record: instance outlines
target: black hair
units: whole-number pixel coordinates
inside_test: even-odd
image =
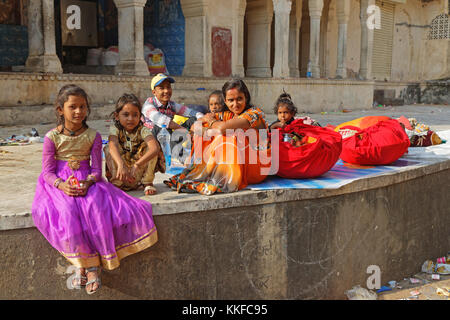
[[[78,86],[74,84],[69,84],[62,87],[59,92],[55,100],[54,107],[55,105],[55,111],[57,118],[57,125],[62,125],[61,134],[64,130],[65,126],[65,122],[64,115],[60,115],[57,110],[59,109],[63,110],[65,102],[67,102],[70,96],[77,96],[81,97],[85,99],[88,112],[86,118],[82,121],[82,125],[88,129],[87,120],[90,113],[90,109],[89,100],[87,94],[83,89]]]
[[[283,92],[278,98],[275,103],[275,105],[273,109],[275,114],[278,114],[278,109],[281,105],[285,105],[291,113],[295,116],[297,112],[297,109],[295,105],[292,100],[291,96],[283,90]]]
[[[110,116],[114,121],[114,126],[120,130],[124,129],[123,127],[118,120],[115,119],[115,115],[118,115],[123,108],[126,104],[131,104],[137,107],[141,116],[142,116],[142,106],[139,100],[134,94],[125,93],[120,97],[119,97],[117,101],[115,106],[115,110],[110,114]],[[141,117],[137,127],[143,123]]]
[[[243,80],[239,79],[233,79],[228,81],[223,85],[222,92],[224,99],[226,96],[226,92],[229,90],[233,89],[237,89],[244,94],[246,101],[246,106],[244,110],[244,111],[250,108],[254,107],[251,103],[251,97],[248,89]]]
[[[217,96],[219,99],[219,103],[222,107],[221,111],[230,111],[225,103],[224,97],[222,91],[218,90],[215,90],[209,95],[208,100],[208,108],[209,106],[209,101],[212,96]]]

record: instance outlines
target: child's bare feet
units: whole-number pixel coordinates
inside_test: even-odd
[[[144,194],[147,195],[153,195],[157,193],[157,191],[155,187],[154,188],[153,184],[149,184],[145,186],[144,190]]]

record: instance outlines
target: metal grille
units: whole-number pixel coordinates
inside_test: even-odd
[[[438,39],[450,39],[450,32],[449,15],[444,13],[440,15],[433,19],[428,37],[429,40]]]
[[[394,28],[394,4],[385,1],[377,0],[376,5],[381,9],[381,29],[374,29],[374,39],[372,63],[372,74],[375,79],[379,80],[390,79],[391,75],[392,59],[393,34]]]

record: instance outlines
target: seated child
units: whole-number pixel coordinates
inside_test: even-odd
[[[224,111],[228,111],[228,108],[225,103],[223,96],[222,91],[218,90],[214,90],[209,96],[208,101],[209,112],[212,113],[218,113]]]
[[[156,137],[164,124],[171,135],[174,130],[183,128],[189,130],[196,120],[202,117],[203,113],[191,109],[184,105],[178,104],[170,100],[172,96],[172,89],[171,84],[175,82],[173,78],[165,74],[159,73],[151,80],[151,89],[154,96],[147,99],[143,105],[142,110],[142,119],[145,126],[152,130],[153,137]],[[178,135],[176,137],[171,137],[170,145],[172,150],[176,144],[181,144],[187,140],[187,130],[184,134]],[[180,115],[189,119],[180,125],[173,120],[175,115]],[[172,159],[177,156],[180,160],[186,156],[182,148],[179,149],[179,154],[172,154]]]
[[[77,268],[74,277],[70,277],[69,287],[78,288],[85,286],[87,294],[94,294],[102,285],[99,274],[101,266],[107,270],[118,269],[121,260],[129,255],[144,250],[158,241],[157,231],[153,220],[151,203],[131,196],[102,179],[102,139],[100,133],[88,126],[86,121],[90,111],[89,100],[85,91],[76,85],[69,84],[62,87],[56,98],[55,109],[59,116],[57,127],[49,131],[44,138],[42,157],[42,171],[38,179],[31,211],[34,223],[37,228],[55,249]],[[54,270],[49,270],[51,277]]]
[[[297,112],[297,109],[292,100],[291,96],[287,93],[283,92],[276,101],[274,109],[274,113],[278,116],[278,120],[269,125],[269,129],[279,129],[284,127],[290,123],[295,120],[295,116]],[[306,117],[299,117],[299,119],[302,119],[304,124],[320,126],[318,122],[309,117],[305,116]]]
[[[170,100],[172,95],[172,90],[171,83],[175,83],[174,79],[164,74],[161,73],[152,78],[151,85],[151,89],[154,96],[147,99],[142,108],[143,121],[145,126],[152,130],[153,136],[154,134],[155,138],[164,124],[170,133],[173,130],[184,128],[188,130],[195,121],[203,116],[203,114],[187,107],[187,106],[178,104]],[[178,115],[189,118],[187,121],[180,125],[173,121],[174,115]]]
[[[104,148],[106,164],[106,170],[105,174],[109,181],[124,191],[134,190],[144,186],[144,195],[152,195],[156,193],[156,189],[153,185],[154,176],[157,171],[164,172],[165,168],[164,157],[150,129],[144,126],[141,120],[141,105],[137,97],[132,94],[124,94],[118,99],[115,110],[111,115],[114,120],[114,125],[110,127],[109,142]]]

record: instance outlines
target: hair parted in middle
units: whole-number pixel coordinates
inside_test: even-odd
[[[139,111],[140,115],[142,115],[142,105],[137,97],[133,94],[128,93],[124,93],[121,97],[119,97],[117,101],[115,106],[115,110],[110,114],[110,116],[114,121],[114,125],[120,130],[124,129],[123,128],[123,127],[118,120],[115,119],[115,115],[118,115],[123,108],[126,104],[131,104],[137,107]],[[139,122],[138,127],[142,124],[143,124],[141,117]]]
[[[239,79],[233,79],[226,82],[223,87],[222,90],[223,97],[226,98],[226,92],[229,90],[233,89],[237,89],[244,94],[246,101],[246,106],[244,110],[244,111],[250,108],[254,107],[251,103],[251,97],[248,89],[243,80]]]
[[[58,109],[63,110],[65,102],[67,102],[70,96],[76,96],[84,98],[86,102],[86,106],[88,110],[87,114],[86,119],[84,119],[82,123],[84,127],[88,128],[87,119],[90,113],[90,109],[89,100],[87,93],[80,87],[74,84],[67,84],[62,87],[58,93],[54,103],[55,111],[57,118],[57,126],[62,125],[61,134],[64,130],[65,126],[65,120],[63,115],[59,115]]]

